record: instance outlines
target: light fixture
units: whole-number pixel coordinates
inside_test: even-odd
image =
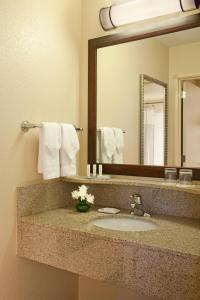
[[[200,0],[162,0],[164,1],[158,0],[133,0],[126,2],[122,3],[103,8],[100,11],[100,22],[102,27],[105,31],[113,29],[120,26],[138,21],[146,20],[155,17],[162,16],[179,12],[184,12],[197,9],[200,5]]]

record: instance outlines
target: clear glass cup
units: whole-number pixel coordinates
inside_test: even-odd
[[[192,180],[193,172],[191,169],[180,169],[179,174],[179,183],[183,185],[190,185],[192,184]]]
[[[176,183],[177,181],[177,169],[175,168],[165,168],[165,182],[168,183]]]

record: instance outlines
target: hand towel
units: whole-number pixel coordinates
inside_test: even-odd
[[[77,134],[75,127],[71,124],[66,124],[62,123],[61,126],[61,134],[62,138],[60,155],[61,167],[61,176],[75,176],[76,174],[76,156],[80,148],[80,146]]]
[[[43,179],[51,179],[60,177],[60,165],[59,152],[61,145],[61,129],[59,124],[55,123],[51,123],[43,122],[41,124],[39,138],[39,146],[38,167],[38,173],[44,174],[43,175]]]
[[[122,129],[118,128],[113,128],[115,139],[116,147],[116,151],[114,152],[113,159],[113,163],[118,164],[123,164],[123,158],[124,142],[124,134]]]
[[[101,157],[102,163],[112,163],[113,155],[115,153],[116,149],[115,137],[114,133],[113,128],[107,127],[102,127],[100,128],[101,136]]]

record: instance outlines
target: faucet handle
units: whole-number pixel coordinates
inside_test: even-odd
[[[142,203],[141,197],[142,198],[140,194],[135,193],[129,197],[133,199],[135,204],[141,205]]]

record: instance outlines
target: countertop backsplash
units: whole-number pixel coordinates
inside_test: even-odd
[[[200,219],[200,187],[194,184],[194,188],[183,188],[163,185],[160,181],[149,180],[119,179],[114,178],[106,180],[89,180],[82,177],[75,177],[73,178],[65,178],[60,180],[37,183],[19,187],[17,188],[18,192],[18,211],[19,217],[38,213],[58,208],[74,206],[74,201],[71,196],[71,192],[76,189],[80,184],[86,184],[89,188],[89,192],[95,196],[95,205],[102,207],[114,207],[124,209],[131,210],[131,200],[130,196],[134,193],[138,193],[141,195],[145,209],[148,213],[156,215],[169,215],[173,216]]]

